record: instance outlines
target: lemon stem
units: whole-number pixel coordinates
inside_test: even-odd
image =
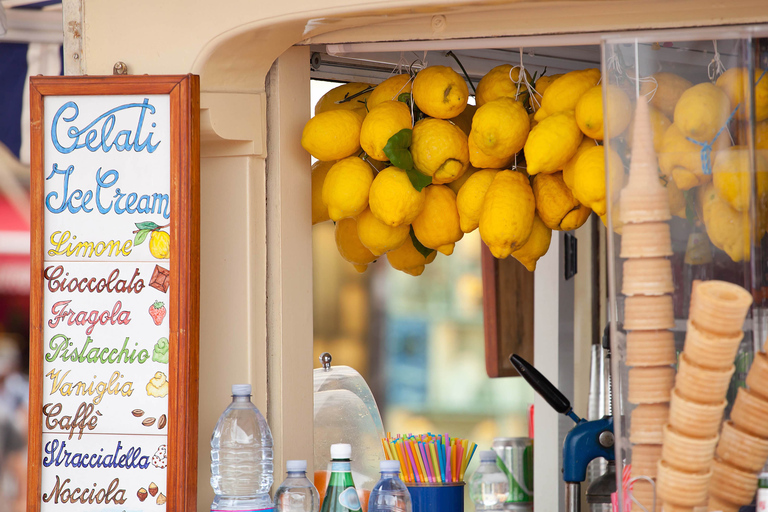
[[[451,51],[447,51],[446,56],[452,57],[457,63],[462,71],[473,91],[473,93],[476,93],[476,89],[471,79],[466,71],[464,67],[456,55]]]

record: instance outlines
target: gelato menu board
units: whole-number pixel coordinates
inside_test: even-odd
[[[196,435],[189,437],[196,427],[197,315],[189,306],[198,304],[198,173],[196,137],[183,137],[196,133],[196,77],[164,77],[155,83],[148,77],[37,79],[32,80],[33,174],[33,295],[30,416],[29,511],[144,511],[189,510],[188,473],[194,465],[188,450],[196,448]]]

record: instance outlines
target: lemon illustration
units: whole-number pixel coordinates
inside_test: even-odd
[[[755,168],[754,179],[751,170],[751,154],[746,146],[734,146],[729,149],[717,152],[714,157],[713,174],[713,182],[717,194],[733,208],[740,212],[748,211],[751,201],[753,182],[756,186],[755,195],[759,204],[764,204],[768,198],[768,162],[764,151],[755,151]]]
[[[410,110],[406,104],[398,101],[385,101],[370,110],[362,124],[360,135],[360,144],[365,152],[371,157],[380,161],[389,161],[383,150],[390,138],[403,129],[408,129],[412,127]]]
[[[350,157],[339,161],[331,167],[326,176],[322,190],[322,201],[328,208],[328,214],[332,220],[337,221],[343,218],[356,216],[367,207],[370,187],[373,180],[373,172],[369,164],[357,157]]]
[[[650,104],[666,116],[670,118],[673,116],[675,107],[682,94],[694,84],[678,75],[667,72],[660,72],[651,75],[652,80],[645,81],[640,84],[640,95],[650,98]]]
[[[483,203],[479,223],[480,236],[495,257],[501,259],[506,258],[514,251],[522,247],[529,239],[535,214],[535,199],[527,176],[520,172],[508,170],[497,172],[493,181],[487,190]]]
[[[407,93],[411,93],[413,81],[409,74],[400,74],[391,77],[385,80],[375,87],[367,101],[368,110],[370,111],[379,104],[385,101],[397,100],[400,94]]]
[[[463,233],[460,228],[460,222],[456,202],[456,195],[451,189],[444,185],[430,185],[425,188],[426,192],[426,199],[424,207],[421,213],[413,222],[412,227],[417,238],[424,246],[448,255],[452,254],[455,243],[463,237]]]
[[[749,118],[749,110],[746,104],[746,97],[748,90],[748,69],[736,67],[728,70],[717,79],[716,85],[725,91],[730,101],[731,110],[739,107],[736,113],[738,119],[745,120]],[[759,122],[768,118],[768,79],[764,78],[760,80],[763,70],[759,69],[754,69],[754,79],[756,83],[753,90],[754,94],[754,100],[755,121]]]
[[[586,91],[597,84],[600,78],[600,71],[596,69],[586,69],[567,73],[553,82],[548,86],[543,94],[541,101],[541,108],[536,112],[535,119],[540,121],[553,114],[565,111],[574,110],[579,99]]]
[[[422,70],[417,74],[413,84],[413,99],[420,110],[429,116],[440,119],[449,119],[457,116],[466,108],[468,97],[468,87],[463,78],[451,68],[444,66],[431,66]]]
[[[575,161],[573,171],[573,183],[572,192],[577,201],[590,208],[599,216],[605,215],[607,208],[606,164],[605,156],[608,152],[608,167],[610,175],[610,186],[614,199],[623,185],[624,179],[623,165],[620,157],[613,149],[609,150],[601,146],[596,146],[585,150]]]
[[[376,259],[375,255],[361,243],[358,235],[357,222],[356,218],[346,218],[336,222],[335,233],[335,239],[339,253],[345,260],[353,264],[356,270],[361,273],[366,270],[368,265]]]
[[[149,248],[151,255],[158,259],[167,259],[170,254],[170,235],[163,231],[152,231],[150,237]]]
[[[460,177],[469,166],[469,155],[466,135],[457,126],[446,120],[430,118],[426,118],[417,122],[413,129],[412,142],[410,149],[415,167],[424,174],[433,177],[433,183],[438,184],[447,183]]]
[[[438,251],[432,251],[426,258],[416,249],[410,236],[406,240],[404,244],[397,249],[391,251],[386,254],[388,260],[390,264],[394,269],[399,270],[413,276],[418,276],[422,274],[426,265],[434,261]]]
[[[700,142],[711,142],[717,134],[725,125],[730,113],[730,102],[726,93],[720,88],[710,83],[706,82],[694,86],[683,92],[675,107],[674,114],[674,123],[683,135]]]
[[[311,168],[311,195],[312,217],[312,225],[330,220],[327,207],[322,200],[322,190],[326,175],[330,169],[335,163],[335,161],[327,162],[317,161]]]
[[[522,149],[527,139],[530,127],[528,115],[523,105],[519,102],[507,97],[500,98],[490,101],[479,107],[473,119],[470,135],[476,147],[485,154],[502,159],[506,159],[511,157]]]
[[[302,147],[318,160],[327,161],[342,159],[358,152],[360,148],[360,132],[363,120],[362,116],[353,110],[332,110],[318,114],[309,120],[303,130],[301,140]]]
[[[419,193],[412,185],[405,171],[396,167],[392,166],[380,172],[375,178],[370,188],[369,199],[369,206],[374,216],[382,222],[390,226],[395,227],[405,224],[411,224],[423,209],[426,196],[426,192],[422,189]]]
[[[513,100],[518,100],[523,99],[528,96],[528,91],[524,83],[520,84],[519,91],[517,82],[520,77],[520,67],[507,64],[503,64],[495,67],[488,72],[478,83],[475,95],[477,107],[480,107],[489,102],[501,98],[510,98]],[[525,75],[529,83],[531,83],[531,78],[529,73],[525,70]]]
[[[547,253],[551,240],[552,230],[545,225],[538,215],[534,215],[530,236],[525,244],[511,253],[512,256],[525,266],[529,272],[534,272],[539,258]]]
[[[561,172],[550,174],[540,174],[535,176],[532,183],[532,187],[536,203],[537,213],[543,223],[550,229],[567,231],[576,229],[583,225],[591,213],[591,209],[579,203],[565,183]]]
[[[540,122],[531,130],[525,145],[525,154],[528,173],[534,175],[541,172],[550,173],[562,170],[566,163],[573,157],[582,141],[583,135],[576,122],[573,111],[566,111],[551,115]],[[566,78],[562,77],[556,83]]]
[[[357,218],[357,224],[358,236],[362,244],[370,250],[375,256],[379,256],[402,245],[409,236],[410,230],[409,225],[403,224],[393,227],[378,220],[368,207]]]
[[[578,126],[586,136],[598,140],[604,140],[604,115],[602,86],[597,85],[587,90],[578,101],[575,110],[575,116]],[[628,126],[632,113],[630,101],[626,93],[616,86],[607,86],[607,107],[608,117],[605,122],[608,129],[608,137],[615,137],[621,134]]]
[[[464,186],[460,189],[457,195],[457,207],[460,219],[460,224],[461,230],[465,233],[469,233],[478,227],[483,203],[487,190],[493,181],[498,171],[499,170],[485,169],[476,172],[466,181]]]
[[[352,110],[365,117],[367,113],[366,105],[366,101],[371,94],[370,91],[359,95],[347,101],[342,101],[373,86],[366,83],[351,82],[332,89],[322,96],[315,105],[314,111],[314,115],[331,110]]]

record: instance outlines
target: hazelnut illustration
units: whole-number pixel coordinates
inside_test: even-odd
[[[152,497],[156,496],[158,492],[158,488],[156,484],[153,481],[149,486],[149,493]]]
[[[148,494],[147,490],[143,487],[138,490],[137,495],[138,499],[142,502],[147,498]]]
[[[164,494],[160,493],[157,497],[156,502],[158,505],[162,505],[166,503],[166,497]]]

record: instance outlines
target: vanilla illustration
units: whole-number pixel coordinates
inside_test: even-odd
[[[147,393],[150,397],[151,396],[158,398],[162,398],[168,395],[169,384],[167,380],[167,376],[161,372],[157,372],[153,378],[149,381],[146,387]]]

